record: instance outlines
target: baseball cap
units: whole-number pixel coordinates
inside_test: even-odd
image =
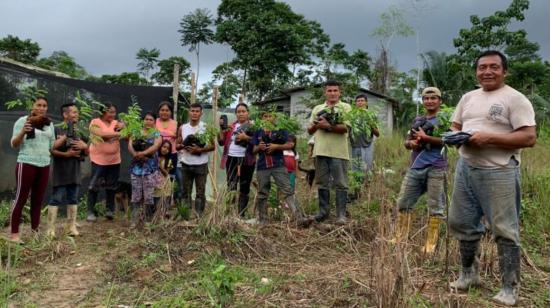
[[[421,96],[423,97],[429,94],[434,94],[438,96],[438,97],[442,97],[441,92],[437,87],[426,87],[422,92]]]

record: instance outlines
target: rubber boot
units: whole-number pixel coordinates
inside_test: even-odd
[[[260,225],[267,225],[268,223],[268,215],[267,204],[267,200],[263,201],[259,201],[257,204],[258,210],[258,221]]]
[[[77,215],[77,205],[67,205],[67,229],[69,233],[70,236],[79,236],[80,234],[77,229],[76,225]]]
[[[52,239],[56,237],[56,222],[58,211],[58,206],[48,206],[47,209],[48,209],[47,218],[47,227],[46,236]]]
[[[468,290],[470,286],[475,286],[480,285],[481,282],[479,274],[479,239],[474,241],[460,241],[459,246],[460,253],[462,266],[460,274],[458,279],[454,282],[450,283],[450,287],[455,289],[462,290]]]
[[[240,217],[243,218],[245,217],[246,212],[249,199],[249,196],[244,194],[239,194],[238,204],[239,214]]]
[[[337,217],[336,224],[339,225],[345,225],[347,222],[346,214],[347,196],[347,191],[343,190],[337,190],[336,193],[336,207]]]
[[[93,190],[89,190],[87,200],[87,210],[88,214],[86,220],[90,222],[95,222],[97,219],[97,212],[95,208],[95,205],[97,201],[98,193],[98,192]]]
[[[325,220],[329,217],[330,209],[329,205],[330,195],[330,190],[326,189],[318,189],[319,207],[319,212],[315,217],[316,222],[321,222]]]
[[[152,204],[145,204],[145,218],[147,222],[151,222],[153,218],[156,211],[156,207],[154,203]]]
[[[502,288],[497,295],[493,297],[495,301],[503,305],[512,306],[517,304],[519,298],[520,280],[520,247],[516,245],[513,241],[503,239],[498,241],[497,246],[499,257],[499,265],[502,284]]]
[[[132,229],[136,228],[137,224],[139,220],[140,214],[140,204],[138,203],[131,203],[131,213],[130,228]]]
[[[202,199],[198,198],[196,198],[195,201],[195,210],[197,214],[198,217],[202,217],[202,216],[204,212],[204,203]]]
[[[397,219],[397,224],[395,232],[396,233],[394,238],[390,240],[390,243],[394,244],[402,242],[408,239],[409,232],[413,219],[413,213],[409,211],[399,211]]]
[[[292,212],[295,220],[296,225],[299,227],[306,228],[310,226],[313,221],[313,219],[309,217],[304,217],[304,215],[300,207],[296,201],[296,199],[294,195],[290,195],[292,196],[287,196],[285,200],[286,204],[288,205]]]
[[[439,226],[441,222],[441,218],[439,217],[432,216],[429,218],[428,227],[428,231],[426,240],[425,244],[423,248],[423,252],[427,254],[430,254],[434,252],[438,241],[439,233]]]
[[[105,193],[106,195],[106,199],[105,197],[106,203],[106,208],[105,217],[109,220],[113,220],[114,218],[115,202],[115,198],[116,190],[110,189],[106,189]]]

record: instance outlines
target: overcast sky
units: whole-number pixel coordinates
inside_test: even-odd
[[[96,0],[92,1],[78,0],[44,0],[38,1],[0,0],[0,38],[10,34],[38,42],[42,48],[41,57],[49,56],[54,50],[64,50],[74,57],[87,71],[95,75],[120,73],[126,71],[135,71],[137,62],[135,55],[139,48],[157,48],[161,50],[161,58],[172,56],[183,56],[195,66],[195,57],[179,44],[179,23],[182,16],[198,8],[209,8],[215,16],[219,0],[192,1],[188,0]],[[459,30],[470,26],[469,15],[476,14],[482,17],[507,8],[512,0],[298,0],[287,0],[293,10],[311,20],[317,20],[334,43],[343,42],[348,50],[364,49],[374,57],[377,52],[378,41],[369,35],[379,24],[379,16],[393,4],[406,9],[408,23],[419,30],[420,52],[434,50],[454,53],[452,39],[456,37]],[[550,61],[550,23],[548,15],[550,11],[550,0],[531,0],[530,8],[527,12],[525,21],[513,27],[527,29],[529,39],[541,45],[540,55]],[[392,62],[402,71],[407,71],[417,66],[416,36],[405,38],[396,38],[391,45]],[[211,45],[201,48],[201,83],[209,80],[211,71],[218,65],[232,58],[231,49],[220,45]]]

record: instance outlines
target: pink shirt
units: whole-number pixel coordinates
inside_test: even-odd
[[[98,165],[112,165],[121,163],[120,144],[118,137],[113,139],[94,142],[90,145],[90,160],[94,163]],[[94,118],[90,124],[90,128],[93,126],[97,126],[100,132],[105,133],[111,134],[115,133],[115,127],[118,122],[114,119],[109,125],[98,118]]]
[[[163,121],[162,122],[160,118],[156,118],[156,128],[158,129],[163,140],[167,140],[171,143],[172,147],[172,153],[176,153],[176,141],[177,127],[177,123],[174,119],[170,119],[167,121]]]

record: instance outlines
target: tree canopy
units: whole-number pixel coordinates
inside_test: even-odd
[[[254,90],[251,96],[261,100],[275,85],[287,83],[292,77],[290,66],[310,63],[311,59],[329,40],[317,22],[307,20],[301,15],[294,13],[288,4],[271,0],[260,1],[248,0],[223,0],[218,8],[218,16],[216,22],[216,39],[219,43],[228,44],[235,53],[235,57],[232,62],[235,67],[244,71],[242,84],[243,92]]]
[[[38,43],[34,42],[29,39],[23,40],[16,36],[8,35],[8,36],[0,40],[0,55],[23,63],[32,64],[36,62],[39,55],[41,49]]]
[[[214,22],[209,10],[205,9],[197,9],[192,13],[188,14],[183,17],[180,23],[180,28],[178,31],[181,35],[181,42],[182,46],[189,46],[189,52],[195,52],[197,57],[197,62],[196,81],[198,81],[200,66],[200,44],[208,45],[214,42],[214,32],[211,28]]]
[[[64,51],[55,51],[48,57],[39,59],[36,63],[37,66],[50,70],[64,73],[74,78],[83,79],[89,75],[84,68],[76,62],[74,58]]]
[[[150,72],[154,69],[160,55],[160,50],[156,48],[153,48],[149,50],[145,48],[140,48],[136,55],[136,59],[140,61],[137,66],[138,70],[143,76],[147,80],[149,80]]]

